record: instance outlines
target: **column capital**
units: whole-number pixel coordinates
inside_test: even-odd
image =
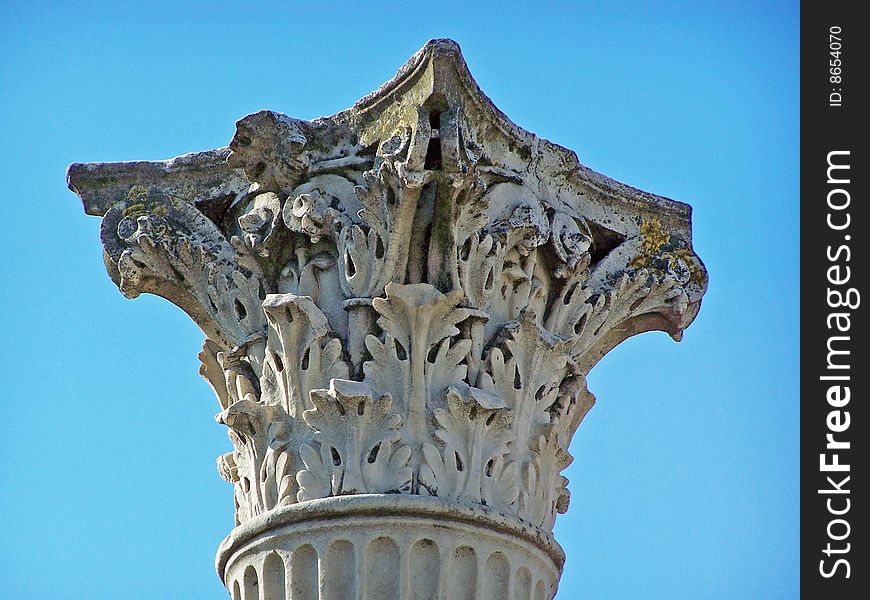
[[[315,517],[301,504],[350,496],[434,497],[433,501],[517,522],[549,540],[557,513],[567,510],[569,494],[561,471],[572,461],[567,445],[595,398],[586,388],[586,375],[609,350],[633,334],[660,329],[678,340],[698,312],[707,284],[707,272],[691,246],[691,207],[617,182],[581,165],[575,153],[516,126],[478,89],[454,41],[433,40],[410,59],[394,78],[347,110],[311,122],[264,110],[241,119],[229,147],[158,162],[75,164],[68,169],[69,187],[81,197],[87,214],[103,216],[101,235],[107,271],[127,298],[150,292],[170,300],[190,315],[205,333],[201,371],[221,403],[217,421],[227,426],[235,450],[218,458],[219,473],[234,486],[237,524],[258,532],[275,519]],[[560,564],[543,577],[547,596],[554,593]],[[245,569],[221,574],[229,586],[247,578]],[[422,500],[410,500],[397,512],[412,513]],[[223,566],[239,561],[223,555]]]

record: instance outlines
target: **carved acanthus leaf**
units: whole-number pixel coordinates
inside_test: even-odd
[[[622,273],[612,287],[603,293],[594,296],[588,288],[579,289],[576,298],[569,298],[572,305],[565,313],[572,314],[567,323],[574,321],[572,328],[575,333],[571,338],[571,354],[582,371],[586,372],[601,357],[590,351],[599,343],[629,319],[652,313],[672,314],[677,317],[685,299],[685,292],[668,276],[661,278],[651,275],[646,269]]]
[[[385,493],[406,492],[410,490],[412,471],[408,464],[411,454],[410,447],[397,445],[401,437],[402,417],[392,411],[392,399],[388,393],[374,398],[371,388],[363,383],[333,378],[329,388],[312,391],[311,398],[314,408],[303,413],[304,420],[315,432],[312,443],[303,443],[300,451],[306,468],[297,474],[300,489],[297,497],[300,501],[333,495],[356,493]]]
[[[366,345],[373,359],[364,364],[365,379],[373,388],[392,394],[406,418],[415,421],[413,429],[425,432],[425,417],[427,405],[442,394],[448,385],[465,379],[467,368],[462,362],[471,347],[470,340],[452,341],[459,332],[457,325],[471,314],[471,310],[458,307],[462,299],[461,289],[446,296],[429,284],[416,284],[406,285],[391,283],[386,286],[386,298],[374,298],[373,306],[380,316],[378,323],[384,333],[383,341],[371,335],[366,340]]]
[[[407,264],[412,226],[420,191],[420,187],[411,187],[405,184],[393,159],[387,157],[377,169],[365,172],[366,186],[356,187],[358,198],[363,208],[359,213],[364,225],[351,225],[340,229],[337,241],[342,288],[347,298],[371,298],[380,294],[388,282],[403,281]]]
[[[506,253],[499,266],[495,292],[491,295],[489,303],[484,310],[490,315],[485,330],[485,340],[490,341],[499,331],[502,324],[519,319],[521,312],[529,308],[537,316],[543,315],[546,309],[549,286],[538,277],[539,267],[539,253],[536,249],[524,256],[515,247]]]
[[[487,358],[487,368],[480,373],[478,385],[482,389],[503,399],[508,408],[512,410],[514,427],[517,434],[517,441],[514,446],[518,459],[523,463],[527,458],[529,440],[536,435],[539,427],[550,422],[549,409],[557,399],[561,382],[568,372],[568,354],[569,344],[546,331],[537,322],[535,313],[527,308],[521,314],[519,320],[506,324],[502,330],[496,345],[492,347]]]
[[[265,293],[262,275],[240,266],[236,251],[214,224],[192,205],[184,201],[165,197],[149,197],[142,192],[133,190],[130,199],[115,206],[106,213],[101,232],[107,263],[122,292],[131,298],[143,293],[152,293],[168,299],[183,309],[201,326],[208,336],[227,348],[236,346],[252,335],[265,330],[265,318],[259,306]]]
[[[210,385],[215,393],[222,409],[227,409],[232,402],[227,386],[226,377],[219,356],[222,352],[221,346],[209,339],[203,341],[202,350],[198,356],[201,362],[199,373]]]
[[[460,247],[457,262],[458,277],[461,287],[464,291],[469,306],[476,308],[487,308],[492,295],[500,276],[503,267],[505,255],[501,243],[491,235],[487,234],[480,236],[476,234],[468,237]]]
[[[550,530],[553,526],[557,513],[566,513],[570,497],[567,487],[568,480],[560,474],[573,460],[560,436],[552,429],[532,439],[532,458],[524,467],[522,481],[523,487],[519,500],[519,516],[538,526]]]
[[[290,416],[300,418],[304,410],[313,408],[308,397],[312,390],[324,388],[332,378],[348,378],[348,365],[342,360],[342,345],[340,339],[331,336],[327,318],[310,297],[290,294],[274,294],[266,297],[263,306],[268,322],[267,350],[262,379],[263,397],[266,402],[282,403]]]
[[[245,399],[237,401],[216,416],[217,421],[227,426],[229,435],[235,447],[231,462],[227,460],[225,469],[236,486],[237,519],[240,523],[282,504],[292,502],[295,489],[292,474],[293,461],[289,449],[291,445],[291,420],[281,406],[264,404],[256,400],[253,394],[248,394]]]
[[[446,394],[446,409],[436,409],[433,415],[438,426],[434,436],[444,445],[441,450],[431,443],[423,443],[424,463],[421,467],[419,478],[422,490],[439,497],[466,502],[481,503],[506,509],[516,501],[520,490],[517,484],[518,467],[515,462],[507,461],[508,445],[516,437],[511,428],[511,415],[500,399],[473,388],[450,387]]]

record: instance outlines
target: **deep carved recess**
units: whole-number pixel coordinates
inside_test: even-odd
[[[454,42],[436,39],[421,50],[389,82],[348,110],[309,122],[265,110],[241,119],[230,147],[157,163],[75,164],[69,169],[69,187],[81,196],[88,214],[103,215],[102,240],[107,271],[128,298],[145,292],[160,295],[185,310],[205,332],[201,372],[215,391],[235,450],[218,458],[219,471],[234,486],[237,525],[276,508],[330,496],[377,493],[434,496],[464,505],[485,505],[549,531],[570,498],[561,472],[571,461],[568,443],[595,399],[586,387],[586,375],[603,355],[630,335],[659,329],[678,339],[697,314],[708,281],[705,268],[691,247],[690,207],[615,182],[580,165],[574,153],[523,130],[508,120],[476,86]]]

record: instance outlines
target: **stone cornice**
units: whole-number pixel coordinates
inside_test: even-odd
[[[421,72],[428,68],[438,71],[439,77],[450,77],[460,84],[465,100],[472,105],[516,147],[527,147],[546,157],[540,163],[559,165],[540,175],[565,182],[576,196],[608,207],[615,204],[621,208],[606,210],[605,214],[612,215],[627,210],[638,224],[645,217],[666,221],[671,230],[687,239],[691,239],[691,205],[646,192],[617,181],[580,164],[575,152],[525,130],[511,121],[484,93],[473,78],[456,43],[447,39],[431,40],[400,68],[395,77],[370,94],[356,102],[352,108],[311,122],[346,124],[358,134],[363,134],[371,122],[377,122],[388,107],[396,104],[399,97],[421,77]],[[241,170],[229,168],[225,162],[230,150],[226,147],[208,151],[188,154],[164,161],[146,161],[103,163],[77,163],[70,166],[67,176],[69,188],[81,197],[87,214],[100,216],[133,185],[148,185],[159,181],[161,185],[177,189],[178,194],[210,199],[223,197],[238,192],[249,184]]]
[[[213,150],[188,154],[164,161],[143,161],[100,163],[75,163],[68,168],[67,176],[68,188],[81,197],[86,214],[96,216],[102,216],[121,199],[127,197],[130,189],[139,186],[148,191],[152,188],[159,188],[179,197],[195,198],[200,201],[209,201],[235,195],[251,186],[240,169],[231,169],[225,162],[231,151],[226,147]]]

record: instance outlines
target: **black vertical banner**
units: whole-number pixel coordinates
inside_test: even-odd
[[[870,434],[866,404],[870,399],[870,349],[867,312],[870,308],[868,238],[870,234],[870,213],[867,209],[870,168],[867,151],[870,107],[864,85],[868,76],[867,22],[858,15],[860,3],[820,2],[801,5],[801,439],[801,590],[804,597],[837,599],[870,598],[867,519],[870,476],[866,467]]]

